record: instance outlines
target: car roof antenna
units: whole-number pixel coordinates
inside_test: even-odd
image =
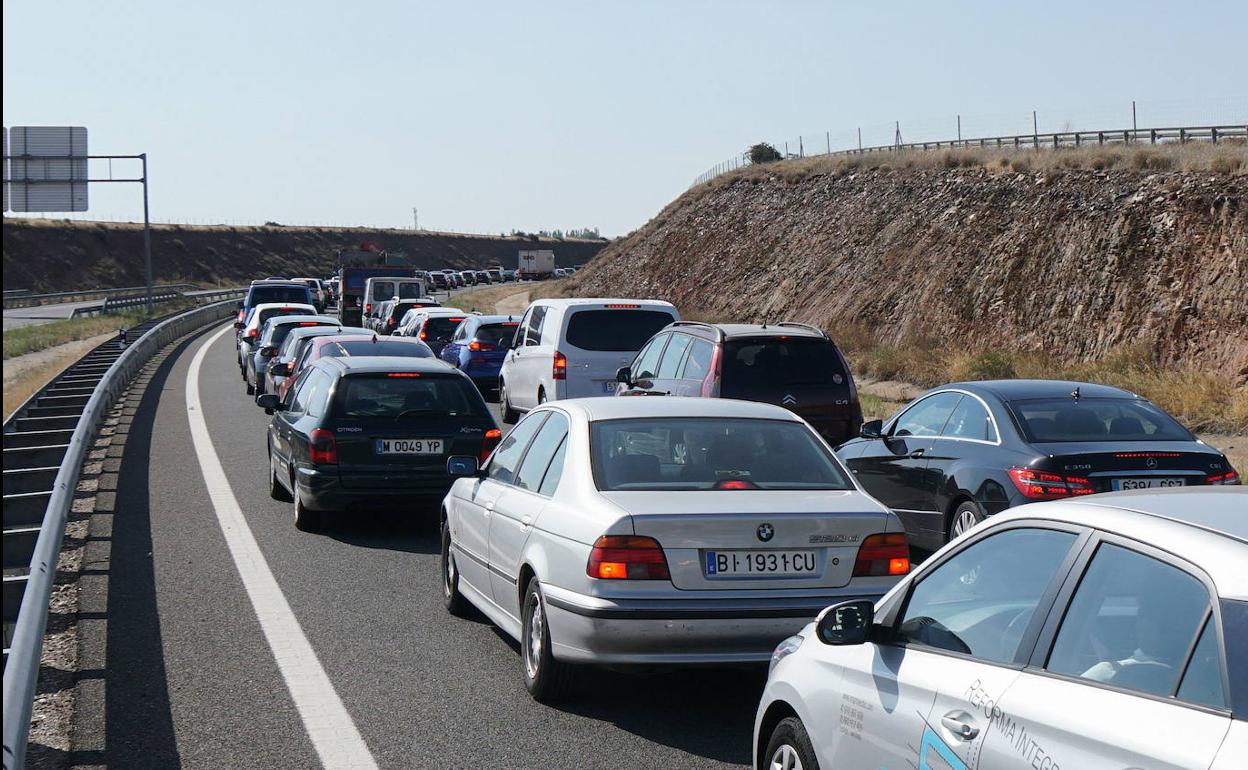
[[[1071,394],[1070,394],[1073,400],[1077,402],[1080,398],[1080,387],[1078,385]]]

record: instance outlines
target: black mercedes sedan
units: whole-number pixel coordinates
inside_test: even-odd
[[[1214,484],[1239,484],[1239,476],[1222,453],[1203,442],[1152,402],[1125,390],[1097,384],[1042,380],[1005,380],[947,384],[928,391],[886,421],[874,420],[863,424],[860,437],[841,445],[836,451],[865,489],[901,517],[913,546],[934,550],[990,515],[1015,505],[1121,490]]]
[[[295,527],[314,531],[322,526],[325,511],[345,511],[364,506],[377,510],[419,515],[426,507],[431,518],[455,479],[447,473],[447,458],[452,455],[474,455],[483,463],[502,436],[476,387],[465,374],[435,359],[390,356],[322,357],[300,372],[282,399],[273,393],[259,396],[260,405],[275,410],[268,432],[270,494],[276,499],[295,503]]]

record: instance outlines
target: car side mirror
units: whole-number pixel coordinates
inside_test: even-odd
[[[275,376],[279,376],[286,377],[291,375],[291,364],[284,362],[280,362],[272,365],[269,372]]]
[[[464,478],[478,476],[479,464],[477,457],[470,455],[457,455],[448,458],[446,467],[448,475],[458,478]]]
[[[239,301],[236,306],[236,309],[241,310],[244,308],[244,301]]]
[[[259,352],[262,358],[269,358],[273,357],[276,353],[276,348],[273,346],[263,346]]]
[[[615,378],[617,382],[625,385],[631,387],[632,383],[631,376],[631,371],[629,367],[622,367],[617,370]]]
[[[884,421],[877,419],[863,423],[860,429],[860,437],[870,439],[878,439],[883,437],[882,429]]]
[[[833,605],[822,611],[816,621],[816,633],[820,641],[830,646],[842,646],[863,644],[868,640],[874,620],[874,603],[867,600],[852,600]]]
[[[267,393],[256,396],[256,405],[265,409],[267,413],[271,414],[275,411],[281,411],[285,408],[277,394]]]
[[[242,329],[244,325],[245,324],[241,321],[235,321],[233,325],[235,329]]]

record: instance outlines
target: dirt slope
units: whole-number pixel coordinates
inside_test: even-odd
[[[845,168],[805,174],[761,171],[722,177],[685,193],[640,230],[611,246],[572,280],[572,293],[662,297],[706,318],[801,320],[832,328],[853,323],[891,344],[924,339],[933,345],[976,343],[1042,351],[1069,360],[1096,358],[1127,346],[1146,345],[1163,360],[1226,372],[1241,383],[1248,381],[1248,176],[1212,172],[1064,169],[1018,172],[1005,168]]]
[[[354,228],[244,227],[156,225],[152,229],[152,248],[155,279],[158,283],[236,284],[267,275],[325,275],[332,269],[335,251],[372,240],[392,252],[402,252],[420,267],[481,267],[495,261],[514,269],[519,249],[553,249],[560,267],[584,263],[601,250],[606,242],[444,234],[401,230],[371,230]],[[5,218],[3,228],[3,282],[6,289],[23,288],[38,292],[84,287],[101,288],[142,284],[142,225]]]

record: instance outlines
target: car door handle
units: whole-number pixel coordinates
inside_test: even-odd
[[[484,503],[483,507],[487,512],[495,510],[496,502],[491,500]]]
[[[532,520],[530,516],[526,515],[521,518],[521,523],[524,528],[528,528],[531,524]]]
[[[979,728],[974,725],[968,713],[960,711],[956,711],[945,715],[941,721],[942,725],[948,730],[964,740],[973,740],[979,733]]]
[[[912,459],[918,459],[922,457],[925,453],[925,449],[920,448],[913,451],[908,455]]]

